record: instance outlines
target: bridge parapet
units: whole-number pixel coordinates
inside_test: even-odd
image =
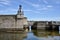
[[[60,25],[60,22],[54,22],[51,24],[56,25]]]
[[[51,21],[50,23],[53,25],[60,25],[60,22],[56,21]]]

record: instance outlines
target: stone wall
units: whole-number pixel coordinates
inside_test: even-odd
[[[0,15],[0,29],[7,29],[5,28],[12,29],[23,29],[23,28],[28,26],[27,18],[25,17],[20,18],[22,17],[18,18],[17,19],[17,15]]]
[[[45,29],[53,27],[52,28],[58,27],[60,25],[59,22],[55,21],[50,22],[52,21],[28,21],[28,25],[31,25],[32,27],[32,29],[42,29],[46,30]],[[52,22],[53,22],[53,23],[52,24]],[[52,25],[52,26],[51,27],[51,25]]]
[[[0,16],[0,29],[3,28],[15,28],[15,16]]]
[[[16,28],[23,28],[23,22],[22,18],[18,18],[20,19],[17,19],[17,24]]]

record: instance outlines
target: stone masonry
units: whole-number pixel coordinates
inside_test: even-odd
[[[19,9],[16,15],[0,15],[0,29],[6,29],[6,28],[10,29],[14,28],[12,29],[18,29],[16,28],[20,29],[23,29],[24,25],[26,27],[28,24],[26,16],[25,18],[24,16],[21,5],[20,4]]]

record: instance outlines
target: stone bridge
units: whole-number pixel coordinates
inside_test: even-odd
[[[28,23],[31,27],[33,29],[43,29],[43,30],[47,29],[52,30],[52,29],[59,30],[60,22],[60,21],[28,21]]]

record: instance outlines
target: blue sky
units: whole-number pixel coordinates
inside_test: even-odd
[[[0,14],[4,15],[5,14],[17,14],[18,8],[21,3],[22,7],[22,8],[26,17],[29,19],[27,20],[39,20],[43,21],[41,20],[46,21],[60,21],[60,0],[0,0]]]

